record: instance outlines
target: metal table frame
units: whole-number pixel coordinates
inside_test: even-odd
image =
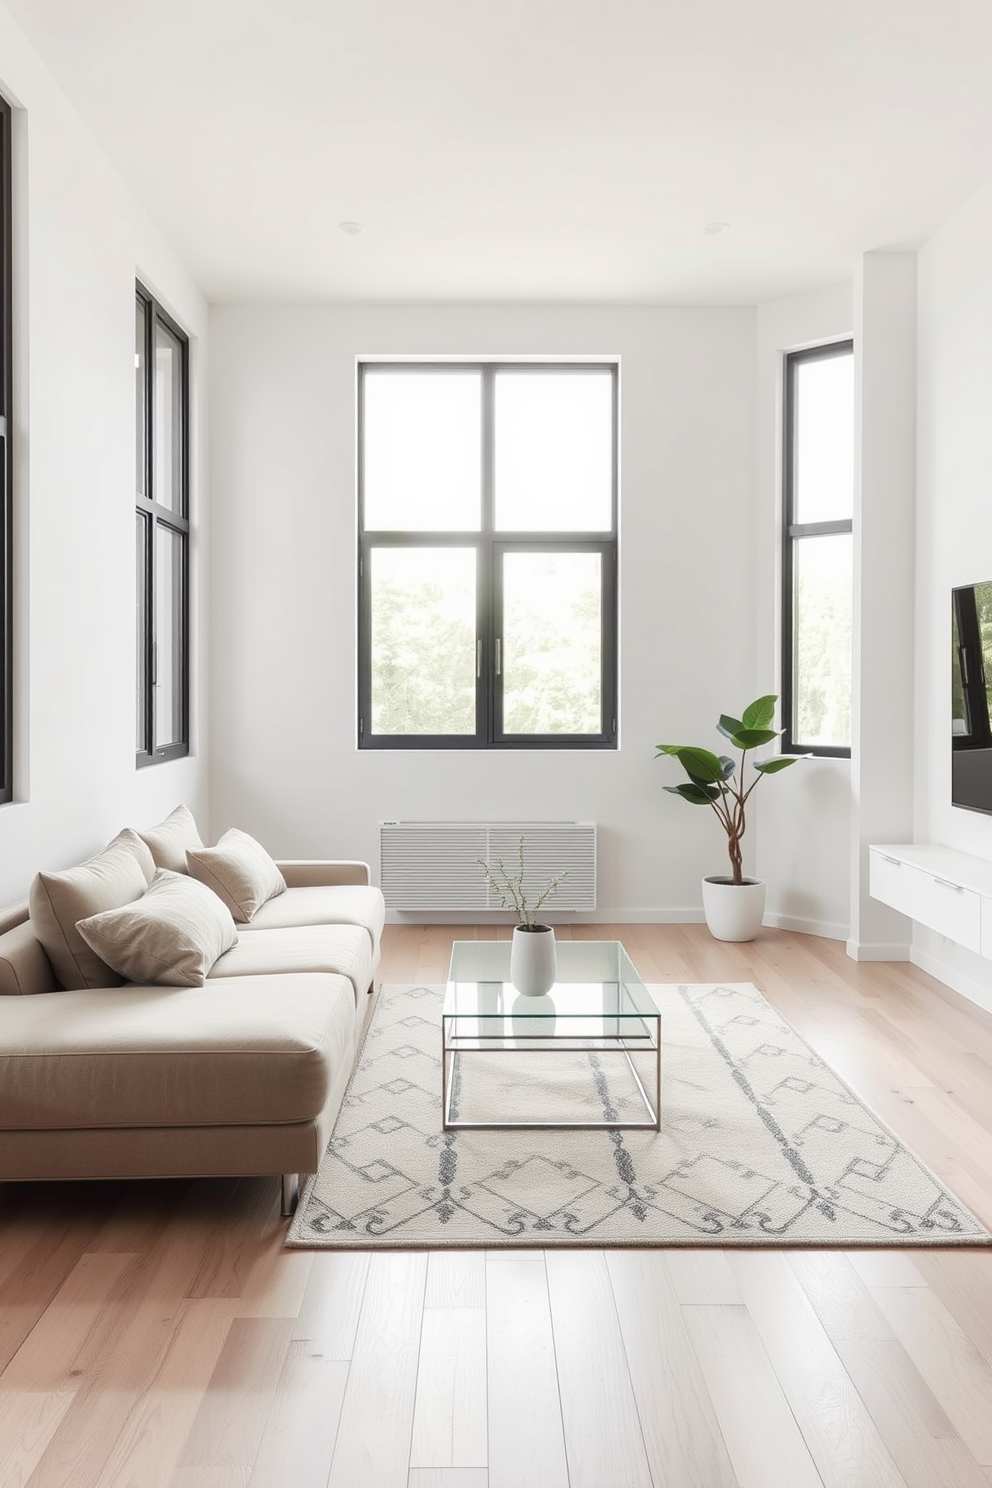
[[[617,1009],[603,1008],[602,1023],[614,1022],[617,1029],[589,1034],[558,1032],[558,1018],[553,1034],[539,1028],[545,999],[538,999],[518,1023],[535,1022],[535,1033],[523,1032],[521,1026],[504,1035],[502,1027],[513,1022],[508,1003],[517,995],[509,980],[509,942],[454,942],[441,1022],[442,1120],[444,1130],[572,1129],[577,1130],[660,1130],[661,1103],[661,1036],[660,1017],[620,942],[560,942],[558,946],[559,978],[548,997],[569,998],[569,987],[615,987]],[[477,1053],[512,1055],[577,1051],[622,1053],[641,1100],[646,1119],[614,1121],[529,1121],[452,1119],[450,1106],[456,1062],[459,1056]],[[498,1006],[491,1011],[478,1007],[455,1008],[459,987],[473,984],[487,988]],[[653,1081],[646,1087],[631,1058],[631,1053],[653,1053]],[[595,1013],[562,1013],[563,1023],[593,1020]],[[487,1021],[499,1022],[501,1031],[488,1036],[481,1031]],[[473,1032],[460,1034],[456,1030],[460,1019],[476,1024]],[[612,969],[613,976],[596,975]],[[499,1005],[506,995],[507,1009]]]

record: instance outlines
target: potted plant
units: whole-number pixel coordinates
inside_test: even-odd
[[[525,886],[524,838],[520,835],[517,873],[508,872],[502,859],[497,858],[492,868],[481,859],[477,859],[491,888],[499,898],[502,907],[514,909],[517,919],[511,945],[510,980],[518,992],[530,996],[543,996],[552,988],[556,978],[556,951],[553,927],[536,921],[536,914],[546,900],[557,891],[567,872],[552,877],[535,897],[531,886]]]
[[[741,941],[753,939],[762,921],[766,888],[763,881],[744,877],[742,869],[742,842],[746,826],[745,807],[761,776],[777,773],[795,763],[797,756],[776,756],[751,763],[755,775],[748,785],[744,776],[747,753],[778,738],[782,731],[770,728],[778,695],[766,695],[749,704],[740,718],[722,714],[716,728],[742,754],[739,763],[727,755],[717,755],[701,747],[666,744],[656,746],[658,755],[675,756],[689,777],[688,782],[663,788],[694,805],[711,807],[726,833],[732,874],[704,878],[702,886],[704,912],[711,935],[720,940]]]

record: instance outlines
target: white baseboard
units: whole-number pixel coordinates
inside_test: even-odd
[[[914,946],[909,959],[916,966],[923,970],[987,1012],[992,1013],[992,991],[931,953]]]
[[[874,962],[889,961],[909,961],[911,957],[909,943],[866,943],[848,939],[846,946],[847,956],[856,961]]]
[[[845,924],[826,922],[784,914],[766,913],[762,921],[765,926],[842,941],[847,940],[849,927]]]

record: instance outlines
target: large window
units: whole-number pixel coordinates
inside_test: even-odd
[[[189,634],[188,386],[188,338],[140,283],[136,295],[135,375],[136,379],[136,440],[137,764],[145,765],[186,755],[189,748],[188,638]]]
[[[782,749],[849,757],[851,741],[854,440],[853,343],[847,340],[787,355],[785,366],[785,403],[782,714],[785,730]]]
[[[0,803],[12,800],[13,744],[13,657],[12,624],[13,615],[11,394],[12,372],[12,297],[11,264],[12,254],[11,109],[0,97]]]
[[[367,364],[359,368],[359,744],[363,747],[616,747],[617,367],[611,364]]]

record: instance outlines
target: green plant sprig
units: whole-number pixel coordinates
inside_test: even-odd
[[[518,873],[509,874],[501,858],[495,859],[495,869],[480,858],[476,859],[482,869],[488,883],[499,898],[502,907],[514,909],[519,927],[528,930],[536,929],[535,918],[543,903],[556,892],[561,882],[568,876],[567,870],[551,878],[533,903],[529,903],[524,887],[524,836],[520,835]]]
[[[774,741],[783,731],[769,728],[774,715],[778,695],[767,695],[750,704],[739,719],[721,714],[717,728],[741,754],[739,765],[728,755],[717,755],[701,747],[665,744],[656,745],[657,755],[668,755],[678,759],[689,778],[688,783],[662,787],[694,805],[708,805],[717,816],[727,836],[733,884],[742,885],[742,841],[746,827],[745,805],[762,776],[777,773],[795,763],[798,756],[775,756],[753,763],[755,778],[745,789],[744,766],[748,751]]]

